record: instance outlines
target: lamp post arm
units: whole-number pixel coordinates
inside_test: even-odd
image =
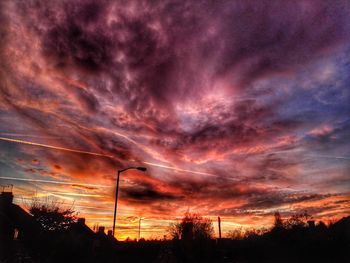
[[[120,170],[118,170],[118,173],[121,173],[127,170],[132,169],[137,169],[137,167],[130,167]]]

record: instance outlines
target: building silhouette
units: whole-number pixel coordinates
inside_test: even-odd
[[[83,262],[97,262],[100,260],[104,260],[108,261],[108,258],[113,258],[113,253],[116,247],[117,241],[112,237],[110,232],[106,236],[104,227],[100,227],[96,233],[87,226],[84,218],[80,218],[66,230],[56,231],[50,231],[43,228],[34,218],[34,217],[18,205],[13,203],[13,195],[12,191],[4,191],[0,193],[0,262],[63,262],[74,261]]]

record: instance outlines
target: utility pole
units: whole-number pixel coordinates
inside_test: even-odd
[[[139,220],[139,225],[138,238],[138,242],[140,240],[141,228],[141,223],[142,217],[140,217]]]
[[[218,223],[219,235],[219,239],[221,239],[221,219],[222,218],[218,217]]]

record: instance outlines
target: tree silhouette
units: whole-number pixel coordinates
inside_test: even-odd
[[[275,212],[274,216],[274,220],[273,229],[277,230],[280,229],[291,229],[302,228],[307,226],[307,221],[312,218],[305,210],[303,213],[292,214],[288,219],[283,220],[279,212]]]
[[[54,201],[50,202],[46,201],[46,203],[42,204],[38,201],[34,199],[30,207],[29,211],[32,215],[36,221],[40,223],[44,229],[51,231],[67,229],[74,223],[77,221],[76,212],[71,208],[65,209],[61,207],[58,203]]]
[[[290,229],[300,228],[305,227],[307,226],[307,222],[311,217],[306,211],[305,212],[296,214],[293,214],[285,223],[285,228]]]
[[[284,223],[279,212],[275,212],[274,215],[274,223],[273,228],[278,229],[284,228]]]
[[[242,228],[243,227],[238,227],[240,228],[237,228],[233,230],[228,231],[227,236],[229,239],[240,240],[244,238],[245,236],[245,234]]]
[[[170,226],[168,230],[173,239],[173,248],[174,254],[178,262],[212,262],[214,254],[214,246],[213,239],[214,231],[212,221],[197,214],[186,213],[181,222],[175,223]]]
[[[197,214],[186,213],[184,217],[181,222],[172,224],[169,229],[169,232],[173,239],[188,240],[212,239],[214,232],[212,221],[210,219],[202,217]]]

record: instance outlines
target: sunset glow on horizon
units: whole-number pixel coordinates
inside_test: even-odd
[[[160,1],[86,0],[34,1],[4,0],[0,5],[0,186],[12,184],[16,204],[26,207],[34,197],[43,202],[54,199],[64,207],[73,207],[91,228],[97,225],[112,229],[117,171],[126,167],[145,166],[147,171],[129,170],[121,174],[116,235],[118,239],[138,238],[139,218],[142,218],[141,238],[165,238],[169,224],[178,221],[187,211],[213,219],[215,230],[217,217],[221,217],[223,235],[236,228],[259,228],[272,226],[274,212],[278,211],[285,217],[306,211],[316,220],[334,220],[350,214],[350,18],[350,2],[340,0],[335,4],[325,1],[239,1],[184,1],[170,0]]]

